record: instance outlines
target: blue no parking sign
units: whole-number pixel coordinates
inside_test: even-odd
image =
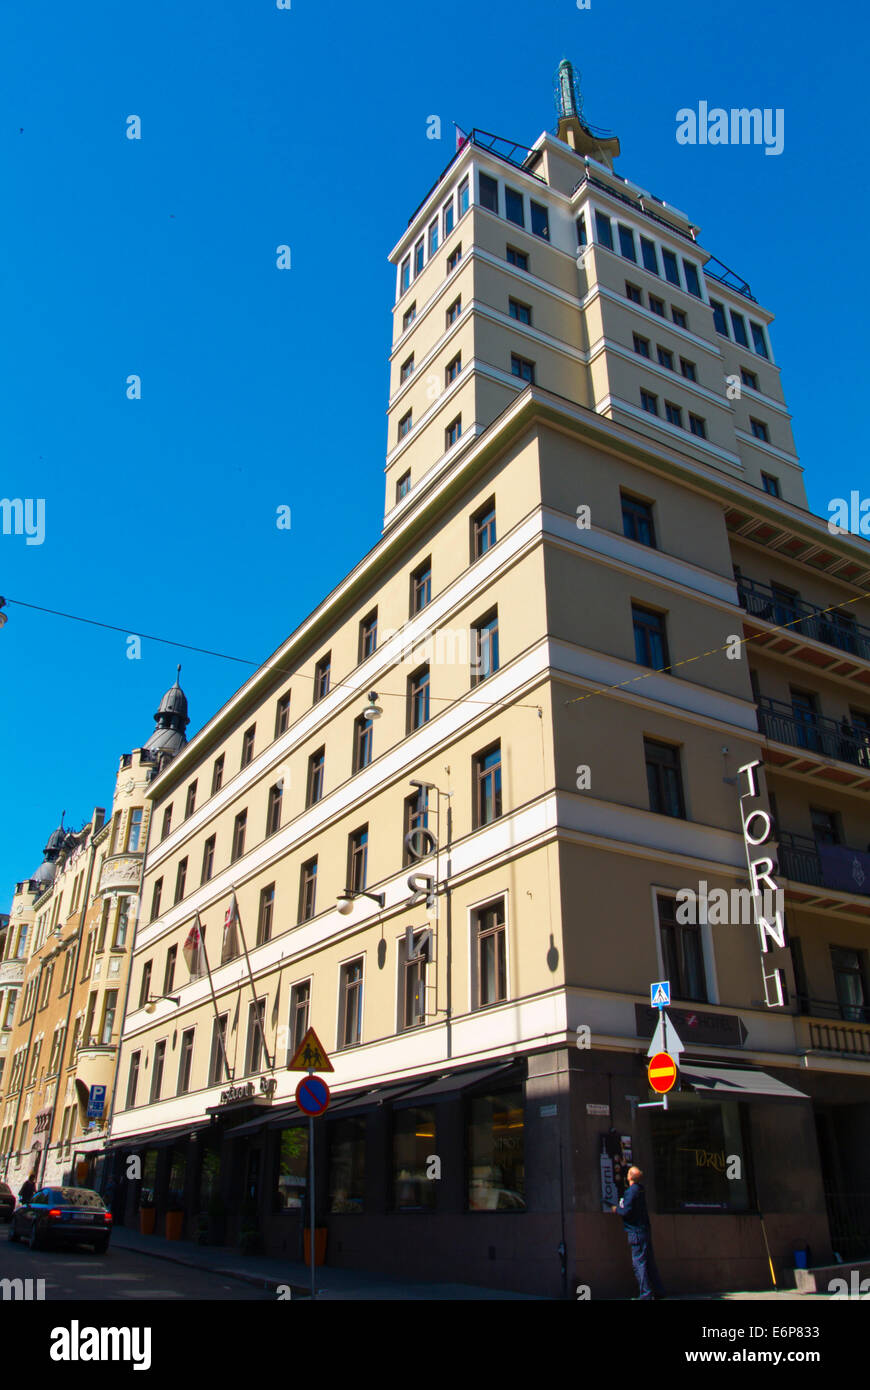
[[[311,1075],[301,1080],[296,1089],[296,1100],[301,1109],[308,1115],[313,1117],[321,1114],[327,1109],[330,1102],[330,1091],[326,1082],[321,1078],[315,1075]]]

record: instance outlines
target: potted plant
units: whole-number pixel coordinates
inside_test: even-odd
[[[170,1240],[181,1240],[184,1218],[184,1209],[182,1203],[172,1195],[165,1216],[165,1230],[166,1238]]]
[[[140,1234],[149,1235],[154,1233],[156,1221],[156,1212],[153,1193],[149,1191],[143,1191],[140,1197],[139,1210],[139,1218]]]

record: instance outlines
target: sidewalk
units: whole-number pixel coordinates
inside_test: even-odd
[[[171,1241],[159,1236],[144,1236],[132,1227],[114,1227],[110,1249],[123,1249],[190,1267],[209,1271],[273,1291],[280,1286],[290,1286],[292,1298],[310,1298],[310,1269],[302,1263],[277,1257],[241,1254],[237,1249],[224,1246],[203,1246],[191,1241]],[[392,1279],[372,1272],[322,1266],[316,1270],[317,1299],[331,1300],[428,1301],[509,1300],[536,1301],[535,1296],[459,1283],[424,1284]]]

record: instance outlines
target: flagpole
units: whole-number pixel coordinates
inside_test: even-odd
[[[205,944],[204,931],[200,919],[198,910],[195,914],[200,945],[202,950],[207,972],[217,1028],[217,1033],[223,1056],[225,1069],[229,1080],[234,1080],[234,1074],[229,1064],[223,1033],[220,1024],[220,1018]]]
[[[245,959],[255,1007],[255,1016],[260,1033],[262,1044],[269,1070],[274,1070],[274,1062],[270,1056],[266,1041],[263,1023],[258,1006],[258,1001],[245,938],[241,916],[238,906],[237,895],[233,887],[233,903],[236,919],[241,937]]]

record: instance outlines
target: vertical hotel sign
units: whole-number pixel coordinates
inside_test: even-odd
[[[760,939],[762,972],[766,1006],[771,1007],[785,1006],[784,973],[778,966],[768,969],[768,955],[772,946],[783,950],[786,945],[785,927],[782,909],[783,893],[773,877],[774,862],[770,854],[764,852],[773,839],[771,816],[756,802],[761,798],[756,770],[762,765],[759,759],[738,768],[738,777],[745,774],[748,790],[740,793],[740,811],[754,913]]]

